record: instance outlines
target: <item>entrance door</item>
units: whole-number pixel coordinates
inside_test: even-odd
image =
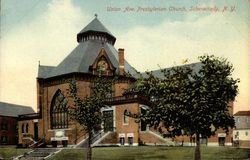
[[[219,145],[220,146],[224,146],[225,144],[225,137],[218,137]]]
[[[128,137],[128,143],[129,145],[133,145],[133,137]]]
[[[113,114],[113,110],[109,110],[107,111],[103,111],[104,121],[104,132],[113,131],[114,129]]]
[[[35,122],[34,125],[34,139],[37,140],[38,140],[38,122]]]
[[[124,137],[120,137],[120,144],[123,145],[125,144],[125,138]]]

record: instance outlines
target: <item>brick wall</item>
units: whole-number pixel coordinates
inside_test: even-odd
[[[114,86],[114,95],[113,93],[114,97],[118,96],[122,96],[123,92],[127,89],[129,88],[130,84],[129,84],[126,82],[117,82]]]
[[[133,135],[133,143],[138,144],[139,134],[139,124],[135,122],[135,119],[130,117],[128,119],[128,123],[125,124],[124,121],[124,111],[127,110],[132,113],[139,113],[139,104],[137,103],[132,103],[128,104],[116,105],[116,115],[115,113],[116,119],[116,131],[118,135],[118,140],[117,140],[119,143],[119,138],[122,136],[124,136],[125,140],[125,144],[128,144],[128,136]]]
[[[17,130],[17,122],[16,117],[0,116],[0,145],[15,145],[17,142],[18,133]]]
[[[143,144],[147,144],[145,145],[150,144],[156,144],[154,145],[161,144],[165,144],[165,140],[164,142],[161,138],[158,138],[158,137],[151,134],[147,132],[140,132],[139,136],[140,135],[139,139],[140,137],[140,143]]]
[[[112,132],[114,133],[111,133],[100,142],[100,144],[113,144],[115,145],[120,142],[118,140],[118,134],[116,132]]]
[[[61,84],[42,88],[43,92],[42,99],[42,119],[39,120],[39,137],[43,137],[45,138],[47,143],[51,143],[50,142],[51,137],[54,137],[54,130],[51,129],[50,109],[53,98],[56,92],[60,89],[62,93],[68,100],[68,106],[73,106],[72,99],[70,98],[68,93],[69,85],[68,83],[63,83],[65,84]],[[69,122],[68,129],[65,130],[65,136],[69,136],[69,144],[76,144],[84,135],[81,131],[81,127],[74,122],[70,121]],[[91,83],[87,81],[77,81],[76,85],[77,85],[78,92],[78,96],[81,97],[85,97],[89,95],[90,91]]]
[[[52,136],[53,138],[55,129],[52,130],[51,128],[50,109],[53,97],[59,88],[66,98],[69,97],[68,91],[69,87],[68,83],[59,84],[48,86],[44,86],[39,83],[37,84],[39,100],[38,105],[42,106],[41,109],[42,115],[42,119],[39,119],[39,137],[41,138],[45,138],[46,142],[49,143]],[[65,130],[65,136],[69,137],[69,141],[68,144],[75,144],[84,138],[86,135],[81,131],[79,126],[74,122],[70,121],[68,129]],[[92,85],[91,79],[87,79],[89,80],[78,80],[76,81],[78,96],[83,98],[89,95],[91,91],[90,90],[90,89]],[[113,90],[114,90],[113,96],[121,96],[125,89],[126,89],[130,86],[129,85],[127,81],[119,81],[113,86]],[[68,98],[68,107],[73,106],[73,102],[71,98]]]
[[[18,140],[18,144],[22,144],[23,143],[23,139],[25,136],[34,139],[34,120],[21,120],[23,121],[18,121],[18,136],[19,134]]]

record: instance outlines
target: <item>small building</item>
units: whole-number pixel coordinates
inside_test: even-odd
[[[31,108],[32,107],[13,104],[2,102],[0,102],[0,145],[16,145],[18,141],[18,115],[23,114],[34,113],[34,110]],[[29,127],[27,127],[27,130],[29,130]]]
[[[242,148],[250,148],[250,111],[238,111],[235,115],[234,113],[235,123],[235,128],[233,132],[233,136],[234,146]]]

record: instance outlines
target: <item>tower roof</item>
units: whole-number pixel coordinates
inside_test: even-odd
[[[111,32],[101,23],[97,17],[95,18],[85,27],[77,34],[79,34],[90,31],[101,32],[103,32],[111,35],[112,36],[113,36]]]
[[[119,62],[118,51],[114,48],[115,38],[97,18],[97,15],[87,26],[82,29],[80,33],[77,34],[77,41],[80,43],[76,47],[59,65],[54,67],[50,66],[43,66],[39,65],[38,78],[49,78],[67,74],[74,73],[83,73],[92,74],[90,67],[93,65],[101,50],[104,49],[107,55],[107,57],[110,61],[114,68],[114,74],[119,74]],[[128,73],[135,77],[138,75],[137,71],[125,60],[124,68],[126,73]]]
[[[104,43],[104,45],[101,41],[95,40],[89,40],[83,43],[79,43],[77,47],[57,66],[56,67],[46,66],[39,66],[38,78],[48,78],[66,74],[73,73],[90,73],[89,68],[89,66],[93,64],[99,53],[102,48],[104,48],[107,53],[107,55],[113,65],[116,69],[115,73],[118,74],[119,63],[118,60],[118,53],[114,46],[108,43]],[[125,59],[125,72],[130,74],[135,77],[139,74],[137,72]]]
[[[96,16],[86,27],[84,27],[77,35],[77,41],[80,42],[84,42],[84,41],[89,39],[90,36],[98,36],[102,38],[104,40],[102,41],[107,41],[111,43],[112,44],[114,44],[116,40],[115,36],[113,36],[111,32],[98,20],[97,15]]]

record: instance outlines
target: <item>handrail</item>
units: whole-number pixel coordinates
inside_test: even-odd
[[[99,130],[101,131],[95,134],[94,135],[91,139],[92,144],[94,142],[96,142],[92,140],[96,139],[99,135],[101,138],[104,133],[105,133],[104,130]]]
[[[96,133],[92,132],[91,144],[94,144],[97,140],[98,142],[98,139],[102,138],[107,132],[111,132],[109,131],[106,132],[102,129],[100,130]],[[85,140],[80,143],[76,145],[79,146],[80,145],[81,146],[85,144],[86,145],[87,145],[89,140],[89,136],[87,136],[86,139],[83,139]],[[115,128],[114,126],[113,128]]]
[[[34,142],[34,143],[28,146],[31,148],[35,148],[40,146],[44,144],[44,139],[40,139],[40,140]]]
[[[75,141],[77,143],[79,139],[83,137],[83,136],[87,134],[83,133],[79,135],[78,134],[76,139],[75,137],[74,143]]]

